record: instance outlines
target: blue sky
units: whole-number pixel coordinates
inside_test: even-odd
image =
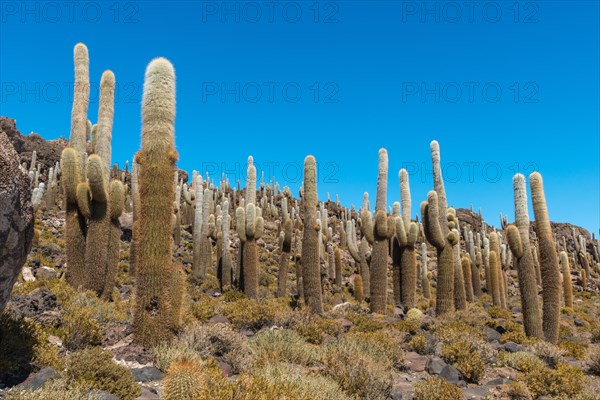
[[[50,2],[1,1],[0,6],[0,114],[15,118],[22,133],[34,131],[49,139],[69,135],[74,45],[82,40],[90,51],[92,91],[89,119],[95,121],[97,113],[97,89],[102,70],[113,69],[118,82],[113,137],[113,160],[122,165],[140,146],[140,101],[145,67],[152,58],[163,55],[173,61],[177,76],[176,141],[182,169],[210,171],[217,178],[225,170],[233,181],[245,176],[245,159],[252,153],[258,165],[297,192],[304,156],[314,154],[319,165],[319,197],[338,193],[344,205],[360,205],[363,191],[375,194],[378,148],[388,148],[390,163],[388,204],[399,199],[398,169],[409,167],[414,215],[432,184],[429,142],[433,139],[440,141],[449,203],[456,207],[481,207],[489,222],[498,226],[498,212],[513,216],[512,174],[537,170],[543,174],[551,220],[575,223],[597,233],[600,225],[599,12],[598,1],[483,1],[477,2],[355,1],[281,1],[277,2],[146,1]]]

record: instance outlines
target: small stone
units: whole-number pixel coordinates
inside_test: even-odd
[[[135,400],[156,400],[160,399],[160,398],[156,390],[157,389],[146,387],[147,386],[142,386],[141,395]]]
[[[425,369],[428,361],[428,357],[420,355],[415,352],[405,352],[405,359],[408,365],[408,368],[413,372],[423,372]]]
[[[52,279],[56,278],[58,274],[56,270],[53,268],[46,266],[42,266],[36,270],[36,277],[40,279]]]
[[[346,319],[342,318],[340,321],[343,329],[344,328],[347,332],[353,325],[354,324],[350,321]]]
[[[140,368],[134,368],[130,370],[136,382],[144,382],[160,381],[164,377],[164,373],[157,368],[153,366],[148,366]]]
[[[22,272],[23,280],[26,282],[31,282],[36,280],[36,278],[34,276],[30,267],[24,267],[22,268]]]
[[[583,327],[584,326],[584,322],[582,320],[575,318],[574,320],[574,324],[579,327]]]
[[[119,398],[112,394],[102,390],[94,389],[89,392],[89,395],[98,400],[119,400]]]
[[[63,343],[61,339],[56,336],[52,335],[50,335],[47,340],[51,344],[58,347],[62,347],[63,345]]]
[[[233,369],[231,365],[223,361],[219,360],[218,362],[217,360],[217,364],[222,371],[224,377],[230,377],[232,374],[232,369]]]
[[[508,342],[503,345],[504,350],[511,353],[519,352],[524,350],[523,346],[513,342]]]
[[[488,342],[492,342],[496,340],[500,341],[501,335],[498,331],[497,331],[486,326],[484,328],[484,333],[485,337]]]
[[[226,316],[219,314],[212,317],[208,320],[208,323],[213,324],[221,323],[224,324],[229,324],[230,322]]]

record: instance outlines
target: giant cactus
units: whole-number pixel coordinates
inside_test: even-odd
[[[282,234],[280,263],[278,273],[278,284],[276,296],[279,297],[285,297],[287,294],[287,285],[288,271],[292,239],[292,230],[293,226],[292,221],[289,217],[284,220]]]
[[[536,270],[534,263],[535,248],[530,244],[529,235],[529,227],[530,223],[528,211],[525,178],[522,174],[516,174],[513,178],[515,217],[515,225],[509,225],[507,229],[507,236],[509,247],[516,260],[519,286],[521,297],[521,304],[523,312],[523,320],[525,331],[528,336],[542,338],[543,333],[538,302]]]
[[[496,232],[491,232],[489,239],[490,251],[489,264],[491,289],[492,301],[494,306],[502,307],[501,294],[500,276],[500,272],[499,251],[498,236]]]
[[[568,254],[564,251],[561,251],[559,256],[562,268],[563,284],[563,291],[565,307],[573,307],[573,295],[571,277]]]
[[[86,46],[79,44],[75,47],[76,83],[72,120],[71,146],[64,149],[61,158],[64,186],[67,204],[66,230],[67,256],[69,268],[68,279],[73,286],[92,290],[104,298],[109,298],[112,293],[117,265],[119,260],[120,226],[118,218],[121,214],[124,202],[124,189],[119,181],[109,182],[111,155],[111,141],[114,112],[114,101],[115,79],[112,71],[105,71],[101,77],[97,135],[94,153],[85,162],[85,146],[89,122],[85,119],[83,103],[89,102],[83,96],[89,95],[89,63]],[[88,90],[81,87],[87,80]]]
[[[90,88],[89,77],[89,59],[87,47],[79,42],[74,49],[75,77],[74,93],[71,119],[70,146],[64,149],[61,158],[62,181],[64,189],[66,207],[65,220],[65,234],[66,254],[68,266],[68,271],[66,275],[67,281],[74,287],[84,286],[86,278],[85,249],[87,229],[86,218],[79,209],[77,202],[77,186],[83,179],[85,170],[86,150],[87,118]]]
[[[175,93],[175,74],[172,64],[164,58],[156,58],[148,65],[145,76],[142,106],[142,145],[135,159],[140,168],[139,186],[140,194],[139,238],[134,321],[134,337],[137,342],[148,347],[153,346],[170,337],[173,318],[171,305],[172,299],[167,282],[172,281],[173,267],[171,260],[171,230],[173,202],[175,198],[173,176],[178,155],[174,147]]]
[[[384,314],[387,306],[387,284],[389,241],[394,234],[395,228],[395,222],[392,216],[388,218],[386,214],[387,177],[388,173],[388,155],[386,150],[382,148],[379,152],[378,173],[377,190],[375,219],[372,230],[373,234],[373,249],[371,255],[371,300],[370,307],[372,312],[377,313]]]
[[[537,237],[539,242],[540,258],[540,266],[542,282],[543,312],[543,327],[545,340],[555,344],[558,339],[560,308],[560,274],[558,258],[548,215],[547,207],[543,187],[542,177],[539,173],[535,172],[530,175],[530,185],[533,207],[535,218],[535,228]]]
[[[256,168],[253,163],[253,159],[250,155],[248,159],[246,194],[244,207],[239,207],[236,211],[236,229],[240,238],[241,245],[240,247],[241,257],[240,286],[248,298],[258,298],[258,250],[256,242],[262,235],[264,227],[264,221],[261,215],[261,209],[255,206],[256,198]]]
[[[432,244],[437,250],[438,267],[436,301],[436,314],[441,315],[454,311],[454,268],[454,253],[453,246],[458,245],[458,238],[454,232],[450,231],[448,224],[446,195],[440,165],[440,151],[438,142],[434,140],[430,145],[434,178],[434,190],[428,193],[428,200],[421,203],[421,211],[424,234],[428,242]]]
[[[317,197],[316,176],[316,160],[311,154],[304,159],[304,177],[302,202],[303,210],[303,228],[302,253],[301,258],[303,274],[303,287],[304,297],[310,311],[315,314],[323,314],[321,279],[319,259],[319,235],[320,225],[317,220],[317,205],[318,201]]]

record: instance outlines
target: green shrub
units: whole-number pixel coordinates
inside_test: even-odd
[[[289,309],[287,304],[282,299],[271,299],[264,302],[259,302],[249,299],[242,299],[235,302],[225,304],[224,310],[224,314],[237,329],[245,329],[258,330],[264,327],[268,327],[273,325],[277,319],[280,313],[286,313]]]
[[[176,361],[185,360],[190,360],[198,363],[202,363],[202,357],[195,351],[180,341],[176,339],[172,343],[166,342],[161,343],[153,349],[153,353],[154,363],[157,368],[164,372],[168,371],[171,364]]]
[[[445,344],[442,349],[442,354],[449,363],[453,364],[468,382],[478,383],[485,373],[486,362],[480,350],[477,342],[463,338],[450,343]]]
[[[16,388],[12,389],[5,393],[3,400],[98,400],[100,396],[89,394],[90,390],[88,387],[75,384],[69,384],[65,379],[58,379],[46,383],[41,389],[35,390],[20,390]]]
[[[134,380],[129,368],[116,364],[112,359],[112,354],[97,347],[78,351],[70,355],[67,361],[66,372],[69,382],[86,386],[92,389],[98,389],[111,393],[123,400],[132,400],[138,397],[141,392],[140,388]]]
[[[249,366],[251,362],[250,350],[245,336],[232,330],[230,326],[225,324],[218,323],[216,324],[195,324],[188,327],[180,334],[179,339],[180,345],[193,350],[203,358],[214,357],[219,359],[231,365],[233,373],[238,373]]]
[[[260,332],[248,342],[258,364],[270,364],[282,362],[307,366],[314,364],[316,360],[316,347],[308,343],[299,335],[295,331],[284,329],[277,329],[273,330],[265,330]]]
[[[517,380],[522,381],[526,384],[533,397],[546,396],[570,399],[582,392],[584,381],[584,374],[582,370],[564,363],[560,363],[554,370],[545,366],[521,372],[517,376]]]
[[[322,362],[324,366],[324,373],[335,380],[348,394],[358,397],[376,400],[385,399],[389,396],[392,386],[392,372],[393,362],[379,349],[370,348],[369,342],[350,337],[342,337],[337,340],[326,345],[322,354]]]
[[[563,350],[567,355],[575,358],[581,360],[585,359],[586,352],[587,350],[585,346],[577,342],[570,340],[562,340],[558,343],[558,347]]]
[[[462,390],[456,386],[453,385],[442,379],[433,377],[417,382],[414,387],[415,391],[414,400],[455,400],[463,398]]]

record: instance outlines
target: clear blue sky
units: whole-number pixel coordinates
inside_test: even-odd
[[[482,1],[470,7],[468,2],[363,1],[230,2],[144,1],[93,2],[0,2],[0,42],[1,114],[16,119],[21,132],[35,131],[47,138],[69,135],[73,71],[72,50],[77,41],[85,42],[90,50],[92,91],[89,119],[95,121],[97,113],[97,86],[103,69],[114,70],[118,86],[113,137],[113,160],[123,165],[139,147],[141,90],[145,66],[154,57],[165,56],[173,62],[177,75],[176,139],[181,168],[215,171],[214,178],[225,168],[233,181],[245,170],[245,159],[251,153],[259,166],[269,165],[280,184],[297,191],[304,156],[314,154],[320,167],[318,189],[321,200],[338,192],[343,203],[360,205],[363,191],[375,194],[378,148],[387,147],[390,159],[389,204],[399,198],[398,170],[404,165],[410,167],[414,215],[431,186],[429,142],[437,138],[441,146],[449,203],[456,207],[481,207],[489,222],[498,226],[498,212],[513,216],[512,176],[517,169],[527,174],[535,167],[544,176],[550,219],[575,223],[597,232],[600,225],[599,122],[599,1]]]

